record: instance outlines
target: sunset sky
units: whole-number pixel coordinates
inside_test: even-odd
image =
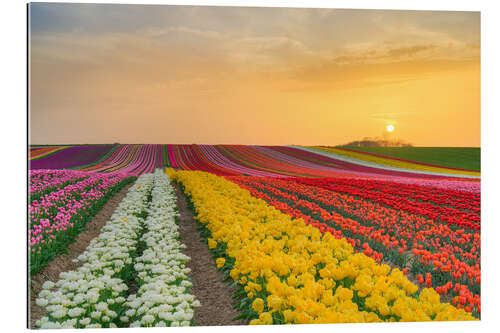
[[[480,143],[480,12],[412,11],[220,7],[66,4],[35,3],[30,6],[30,131],[32,144],[99,143],[154,143],[338,145],[366,137],[380,137],[388,124],[395,126],[392,136],[419,146],[461,146],[478,147]]]

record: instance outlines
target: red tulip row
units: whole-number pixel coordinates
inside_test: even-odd
[[[480,194],[468,192],[441,189],[437,191],[433,188],[423,186],[361,179],[331,178],[312,179],[310,178],[295,178],[294,181],[303,184],[310,185],[341,193],[344,193],[365,199],[400,210],[419,215],[426,216],[432,219],[466,228],[480,230]]]
[[[476,313],[480,311],[480,241],[479,231],[460,229],[442,222],[435,222],[425,217],[400,211],[369,201],[288,180],[272,178],[240,177],[227,177],[232,181],[250,190],[253,195],[263,199],[282,211],[296,218],[301,218],[317,227],[323,232],[331,232],[337,237],[344,237],[357,249],[379,261],[384,258],[405,269],[410,261],[410,270],[415,275],[431,276],[431,278],[422,281],[422,285],[431,285],[440,293],[462,298],[465,302],[456,304]],[[455,288],[450,289],[450,281]]]
[[[302,218],[307,225],[311,225],[317,228],[322,232],[329,232],[339,239],[344,238],[356,249],[380,263],[383,257],[383,254],[373,250],[367,242],[361,243],[360,239],[347,236],[346,230],[338,229],[331,227],[328,223],[322,222],[308,215],[303,213],[303,209],[307,207],[307,203],[299,199],[295,207],[276,199],[277,196],[286,197],[293,199],[293,196],[290,196],[275,189],[270,191],[273,194],[270,196],[265,193],[267,189],[259,184],[249,184],[242,180],[240,181],[232,180],[242,187],[250,191],[251,194],[266,201],[281,211],[297,219]],[[330,214],[318,206],[318,210],[322,216],[322,220],[332,220],[341,221],[342,226],[351,225],[355,226],[348,231],[354,231],[354,234],[363,235],[363,227],[356,222],[349,219],[345,219],[341,215],[334,213]]]

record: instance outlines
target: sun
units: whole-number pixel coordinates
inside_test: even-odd
[[[390,125],[388,125],[386,126],[386,130],[389,132],[393,132],[395,128],[391,123]]]

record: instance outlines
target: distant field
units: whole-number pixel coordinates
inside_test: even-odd
[[[341,148],[346,148],[362,152],[370,153],[413,161],[432,164],[446,167],[450,167],[476,171],[480,171],[480,148],[445,147],[344,147]]]

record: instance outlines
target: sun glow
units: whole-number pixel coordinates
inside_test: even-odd
[[[394,126],[390,124],[391,125],[387,125],[386,130],[389,132],[393,132],[395,128]]]

